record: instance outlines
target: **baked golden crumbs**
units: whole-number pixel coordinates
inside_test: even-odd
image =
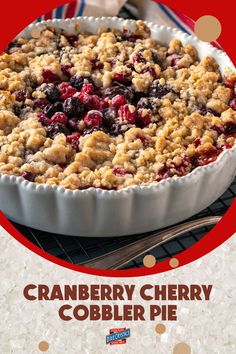
[[[12,42],[0,58],[0,173],[20,176],[35,183],[57,185],[69,189],[82,189],[91,187],[109,189],[119,189],[134,185],[148,185],[169,177],[184,176],[197,167],[205,165],[215,160],[220,153],[234,145],[236,134],[236,76],[233,72],[222,78],[218,65],[212,57],[206,57],[199,61],[196,49],[190,45],[184,45],[177,39],[172,39],[168,46],[151,39],[149,29],[142,21],[136,21],[136,32],[111,30],[99,30],[98,34],[80,33],[78,29],[73,35],[51,27],[43,31],[38,39],[20,38]]]

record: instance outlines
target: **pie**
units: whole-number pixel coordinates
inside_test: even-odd
[[[73,35],[55,27],[47,27],[37,36],[30,38],[19,38],[13,41],[0,56],[0,173],[19,176],[29,181],[41,184],[57,185],[70,190],[85,189],[90,187],[117,190],[136,185],[146,186],[170,177],[174,178],[187,175],[197,167],[206,165],[216,160],[223,150],[229,149],[234,145],[236,137],[236,74],[230,70],[223,77],[214,58],[207,56],[199,60],[197,51],[191,44],[183,45],[177,38],[173,38],[167,46],[151,38],[150,29],[141,21],[136,21],[136,31],[107,29],[99,29],[97,34],[81,33],[78,22]]]

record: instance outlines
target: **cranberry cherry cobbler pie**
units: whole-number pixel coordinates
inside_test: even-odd
[[[150,29],[142,22],[137,20],[135,33],[127,30],[100,29],[97,35],[86,33],[79,33],[79,23],[77,27],[77,34],[71,34],[52,27],[43,30],[39,38],[20,38],[12,42],[0,57],[0,173],[21,176],[27,180],[42,184],[56,185],[72,190],[92,187],[107,189],[120,189],[134,185],[149,185],[170,177],[184,176],[197,167],[206,165],[216,160],[220,153],[234,145],[236,136],[236,76],[233,72],[222,78],[217,64],[212,57],[206,57],[199,61],[195,47],[183,44],[177,39],[172,39],[167,47],[150,38]]]

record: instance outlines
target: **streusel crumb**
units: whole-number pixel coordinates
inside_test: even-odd
[[[231,148],[235,144],[236,130],[236,74],[230,71],[223,77],[214,58],[207,56],[199,60],[196,48],[190,45],[183,45],[179,39],[173,38],[167,46],[152,39],[150,29],[141,21],[136,22],[136,31],[108,29],[100,29],[97,34],[83,33],[79,31],[79,23],[75,27],[75,35],[52,27],[43,30],[39,38],[20,38],[12,42],[0,58],[0,173],[20,176],[36,183],[56,185],[72,190],[89,188],[120,189],[135,185],[149,185],[170,177],[184,176],[197,167],[206,165],[214,161],[223,150]]]

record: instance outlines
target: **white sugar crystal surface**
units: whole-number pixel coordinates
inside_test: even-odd
[[[236,258],[236,236],[230,238],[226,243],[199,260],[180,268],[166,273],[149,276],[125,279],[100,277],[79,273],[56,265],[36,255],[19,243],[4,230],[0,227],[0,271],[1,287],[0,306],[1,310],[0,325],[0,354],[39,354],[38,345],[40,341],[47,341],[50,347],[47,353],[60,354],[71,354],[78,353],[89,354],[118,353],[141,354],[148,353],[171,354],[175,345],[181,342],[187,343],[191,348],[193,354],[236,354],[235,342],[236,284],[235,280]],[[107,322],[103,321],[93,322],[87,320],[82,322],[74,321],[64,322],[59,317],[57,311],[63,303],[58,301],[36,302],[28,302],[21,293],[28,283],[45,284],[51,286],[55,284],[136,284],[136,290],[132,303],[143,304],[148,315],[150,302],[140,301],[138,289],[144,284],[213,284],[213,288],[210,301],[196,302],[192,301],[178,302],[178,320],[171,322],[165,321],[166,331],[163,335],[155,333],[155,327],[161,320],[152,322],[148,320],[134,322],[111,321]],[[105,342],[105,337],[111,328],[118,328],[126,327],[131,329],[131,336],[125,345],[107,346]],[[111,301],[110,304],[131,304],[126,300],[122,302]],[[70,302],[74,307],[76,302]],[[105,304],[97,301],[95,303]]]

